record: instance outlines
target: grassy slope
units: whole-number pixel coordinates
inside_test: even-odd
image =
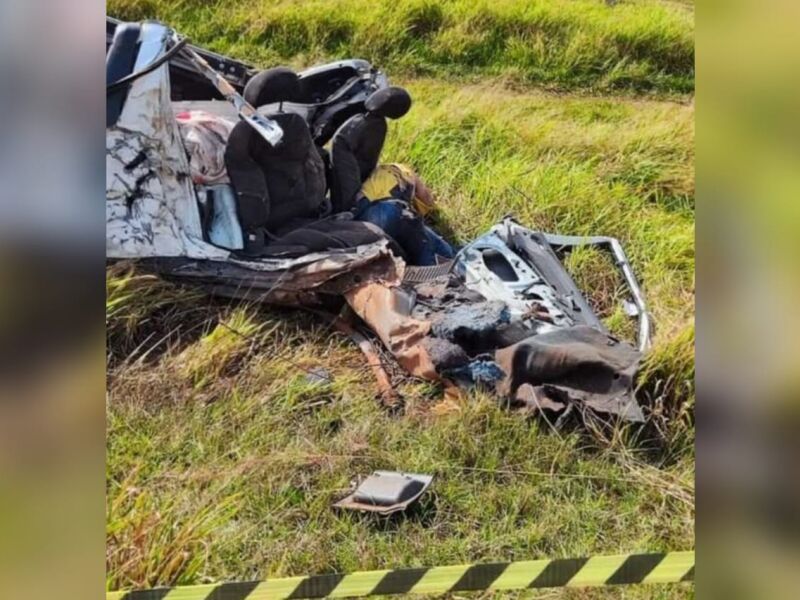
[[[412,113],[392,127],[384,158],[411,162],[438,193],[442,208],[438,225],[466,241],[509,211],[525,224],[565,233],[605,233],[621,237],[643,282],[656,319],[656,347],[646,367],[641,396],[655,407],[653,419],[667,438],[664,452],[647,457],[623,436],[605,442],[577,433],[552,434],[546,423],[528,422],[480,394],[444,403],[437,390],[410,380],[403,385],[408,404],[404,416],[389,416],[376,405],[372,380],[357,350],[324,326],[294,312],[250,308],[218,302],[139,276],[126,279],[117,268],[109,273],[108,562],[110,587],[344,570],[693,546],[693,433],[684,412],[693,402],[693,108],[687,104],[631,98],[553,95],[508,80],[484,79],[484,74],[512,73],[517,82],[545,82],[599,89],[608,85],[608,70],[589,80],[560,82],[557,70],[519,71],[514,54],[473,65],[451,56],[458,78],[425,78],[431,55],[409,57],[401,77],[416,99]],[[294,52],[293,65],[369,47],[362,36],[329,48],[317,42],[282,50],[257,46],[258,36],[213,38],[220,22],[236,32],[245,20],[242,2],[198,11],[191,3],[146,5],[113,1],[108,11],[150,11],[220,50],[253,60]],[[351,476],[375,468],[393,468],[436,473],[435,491],[412,516],[381,524],[356,515],[332,513],[328,504],[346,490]],[[691,11],[665,3],[642,2],[614,8],[641,16],[631,20],[609,16],[593,2],[577,2],[564,14],[578,24],[572,32],[663,22],[665,14],[685,24],[678,38],[691,39]],[[631,326],[612,306],[620,283],[603,257],[585,251],[572,257],[570,265],[611,327],[624,336]],[[254,9],[253,32],[265,14],[287,19],[306,6],[282,2]],[[671,588],[625,590],[626,597],[682,597],[691,590]],[[334,382],[317,387],[305,380],[305,369],[322,366],[331,373]],[[446,27],[459,31],[467,3],[444,9]],[[392,76],[403,60],[377,44],[374,56],[383,57]],[[524,2],[495,2],[488,11],[522,14]],[[321,29],[326,18],[361,19],[351,10],[313,15]],[[649,78],[648,89],[673,94],[663,78]],[[592,592],[599,597],[622,595],[622,590]]]
[[[109,13],[133,20],[157,16],[201,44],[263,65],[288,60],[294,64],[310,63],[323,58],[360,56],[384,67],[392,74],[476,77],[501,75],[514,81],[574,89],[631,90],[678,94],[694,91],[693,13],[678,5],[654,1],[623,1],[610,8],[601,0],[458,0],[449,2],[380,0],[371,2],[360,0],[262,0],[210,3],[198,0],[178,2],[161,0],[109,0]]]

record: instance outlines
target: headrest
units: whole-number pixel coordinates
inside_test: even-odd
[[[244,99],[253,106],[257,107],[278,102],[302,102],[301,91],[297,73],[286,67],[277,67],[260,72],[249,80],[244,89]]]
[[[403,88],[391,86],[377,91],[371,94],[365,101],[365,107],[368,112],[384,117],[394,119],[398,119],[407,113],[411,106],[411,98],[408,92]]]

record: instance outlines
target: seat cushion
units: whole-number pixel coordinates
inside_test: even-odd
[[[293,227],[287,232],[269,243],[264,250],[264,255],[274,257],[296,257],[315,252],[321,252],[333,250],[344,250],[388,239],[393,250],[399,254],[399,249],[394,242],[378,227],[366,222],[332,219],[313,221],[296,221],[292,223]]]
[[[287,113],[279,113],[270,115],[284,131],[283,140],[276,146],[269,145],[248,123],[241,121],[235,126],[229,138],[225,153],[225,161],[229,178],[237,193],[240,220],[243,228],[247,231],[262,227],[274,232],[286,225],[292,219],[318,217],[326,202],[325,198],[326,184],[324,163],[312,141],[309,131],[304,119],[298,115]]]
[[[270,215],[267,227],[271,230],[279,228],[292,219],[316,217],[324,204],[326,187],[324,163],[316,149],[304,119],[298,115],[286,113],[270,115],[284,131],[283,141],[276,147],[270,146],[257,135],[251,148],[251,154],[264,172],[270,200]]]
[[[377,166],[387,133],[387,125],[384,118],[373,115],[364,115],[360,114],[352,117],[340,127],[333,138],[331,154],[332,179],[331,186],[331,198],[334,212],[350,210],[354,205],[358,193],[362,185]]]

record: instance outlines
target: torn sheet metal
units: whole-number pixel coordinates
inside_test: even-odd
[[[400,396],[394,388],[388,374],[386,372],[381,361],[380,356],[374,346],[369,339],[354,328],[346,319],[340,315],[331,317],[332,324],[341,332],[350,337],[352,341],[356,344],[364,355],[371,370],[377,382],[382,404],[388,408],[392,408],[398,406],[400,402]]]
[[[629,421],[640,422],[645,419],[633,395],[634,376],[641,357],[640,353],[627,343],[619,341],[595,329],[583,325],[553,331],[530,337],[511,346],[496,351],[495,360],[506,375],[497,390],[504,396],[524,404],[534,410],[552,410],[558,412],[567,409],[570,404],[602,413],[615,414]]]
[[[170,103],[169,72],[166,64],[132,82],[124,107],[116,123],[106,130],[106,255],[111,258],[130,258],[180,256],[225,260],[230,253],[204,241],[195,191],[191,179],[189,162]],[[172,34],[171,29],[156,23],[144,23],[142,27],[142,47],[152,51],[139,53],[134,71],[152,62],[154,56],[163,52]]]
[[[435,381],[454,381],[461,386],[480,386],[529,409],[562,412],[577,408],[580,414],[586,409],[640,422],[644,417],[633,395],[634,376],[642,356],[638,349],[608,334],[558,259],[544,234],[526,229],[507,219],[459,253],[454,269],[418,276],[414,267],[409,267],[399,286],[376,282],[350,290],[345,297],[352,308],[378,335],[404,368],[418,377]]]
[[[456,263],[456,272],[462,275],[466,287],[479,293],[486,299],[500,301],[511,311],[519,316],[537,310],[547,317],[547,321],[555,327],[563,327],[575,324],[571,303],[565,306],[563,302],[570,302],[568,297],[557,293],[553,286],[534,270],[533,266],[517,255],[495,231],[490,232],[466,246],[460,253]]]
[[[429,475],[388,471],[376,471],[360,483],[350,495],[332,505],[337,508],[376,513],[385,516],[405,510],[409,505],[418,500],[431,484],[433,477]]]
[[[414,301],[398,286],[389,286],[380,282],[375,282],[350,290],[345,295],[346,300],[357,315],[368,324],[403,367],[412,374],[423,379],[438,380],[436,368],[423,342],[432,327],[430,322],[417,319],[411,316],[410,311]]]
[[[643,415],[633,400],[633,377],[642,354],[609,334],[563,266],[560,256],[575,246],[592,244],[612,252],[632,294],[627,312],[640,320],[639,346],[642,351],[649,346],[650,324],[644,299],[621,245],[614,238],[558,236],[530,230],[507,218],[461,250],[451,263],[415,269],[393,254],[387,240],[348,249],[313,253],[297,258],[252,258],[235,251],[242,239],[229,234],[239,226],[230,193],[221,195],[211,208],[206,199],[206,214],[213,217],[205,233],[189,161],[170,100],[169,67],[165,64],[131,81],[122,111],[107,129],[107,257],[134,258],[166,277],[199,285],[214,294],[287,305],[321,307],[345,300],[410,374],[428,380],[485,388],[532,409],[567,412],[576,406],[640,421]],[[157,22],[143,24],[135,72],[163,53],[173,32]],[[377,371],[386,399],[392,397],[389,379]]]
[[[651,324],[644,296],[621,244],[617,239],[604,236],[565,236],[533,231],[520,225],[510,218],[506,218],[491,229],[486,235],[467,246],[460,259],[459,266],[466,273],[465,284],[471,289],[477,289],[487,298],[501,297],[512,309],[520,305],[542,307],[555,325],[586,325],[601,331],[606,330],[561,262],[559,254],[579,246],[594,246],[611,253],[631,293],[631,301],[625,303],[624,307],[629,315],[639,319],[638,347],[642,351],[649,349]],[[482,250],[488,245],[495,252],[502,246],[502,262],[483,251],[478,257],[472,247]],[[562,320],[559,311],[563,311],[566,319]],[[485,285],[487,279],[495,285]]]
[[[504,330],[502,323],[494,330],[486,330],[480,322],[463,321],[458,328],[435,330],[430,321],[401,317],[386,310],[387,303],[375,299],[391,297],[393,291],[379,284],[371,284],[372,293],[366,296],[352,291],[348,298],[354,308],[382,338],[404,367],[417,376],[431,380],[452,380],[463,386],[478,386],[493,391],[519,405],[560,412],[572,405],[602,413],[617,415],[629,421],[643,421],[643,416],[633,396],[633,379],[642,355],[635,348],[601,331],[582,325],[539,332],[534,325],[526,325],[523,318],[511,319]],[[429,317],[434,320],[439,316],[434,313]],[[436,333],[450,335],[449,339]],[[536,402],[536,398],[548,400]]]
[[[180,257],[143,260],[139,263],[142,267],[156,272],[168,279],[197,285],[215,295],[292,306],[323,306],[325,302],[371,282],[380,282],[389,286],[396,285],[401,281],[404,265],[403,261],[393,255],[387,242],[383,241],[358,247],[348,251],[333,251],[309,254],[295,259],[230,259],[226,261],[189,259]]]
[[[619,240],[605,236],[568,236],[549,234],[543,234],[545,238],[552,248],[569,249],[580,246],[596,246],[610,252],[622,274],[632,296],[632,301],[625,301],[623,306],[626,314],[639,319],[639,349],[643,352],[650,348],[651,324],[650,317],[642,290],[634,273],[627,256]]]

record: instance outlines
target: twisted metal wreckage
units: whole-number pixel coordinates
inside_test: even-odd
[[[247,232],[240,222],[242,192],[227,184],[201,185],[192,181],[189,154],[174,114],[193,106],[239,118],[272,147],[280,148],[285,128],[269,106],[255,109],[240,94],[257,72],[237,61],[189,46],[169,28],[157,23],[121,24],[109,18],[107,68],[107,256],[111,259],[133,259],[166,278],[197,285],[215,294],[285,305],[328,309],[343,300],[410,374],[427,380],[490,388],[512,403],[559,413],[577,407],[641,422],[643,415],[633,396],[634,377],[643,352],[649,347],[650,324],[644,298],[620,243],[614,238],[558,236],[531,230],[507,217],[457,252],[454,259],[418,267],[403,259],[388,236],[379,235],[371,242],[304,253],[247,251]],[[320,153],[322,146],[351,120],[363,117],[369,96],[389,87],[385,75],[364,61],[350,59],[301,72],[298,78],[311,95],[291,108],[302,117]],[[575,246],[593,245],[609,251],[620,268],[632,296],[625,309],[639,320],[638,349],[609,335],[559,260]],[[337,317],[337,325],[354,336],[376,372],[387,400],[394,393],[367,338],[358,333],[356,323]]]

